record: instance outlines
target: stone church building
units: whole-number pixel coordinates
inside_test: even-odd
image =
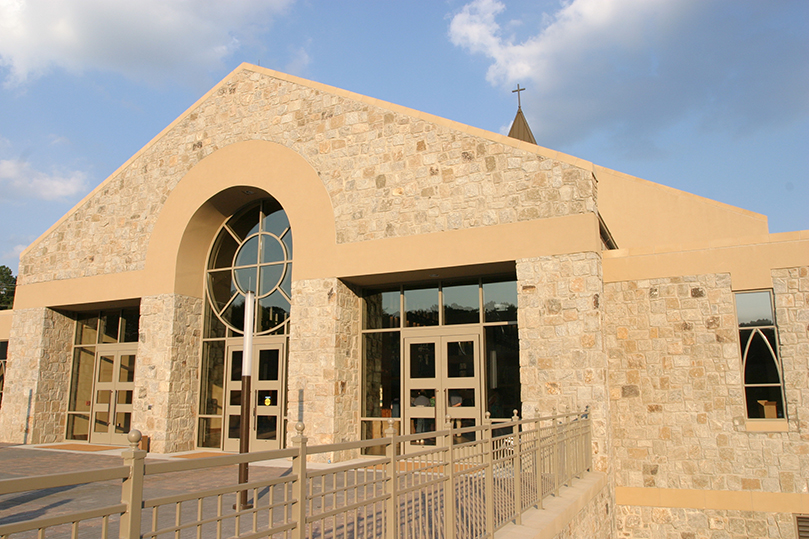
[[[809,231],[768,234],[767,217],[627,175],[536,145],[520,110],[509,137],[245,63],[175,120],[22,253],[14,310],[0,313],[0,357],[5,377],[0,406],[0,442],[36,444],[53,443],[123,444],[130,427],[150,436],[152,452],[238,451],[241,366],[246,292],[256,292],[251,441],[253,450],[285,447],[291,426],[302,420],[312,444],[381,437],[390,418],[403,433],[430,430],[449,412],[464,425],[480,424],[485,413],[507,418],[515,408],[527,418],[591,406],[594,465],[606,477],[604,492],[590,510],[611,522],[615,537],[796,537],[795,515],[809,511]]]

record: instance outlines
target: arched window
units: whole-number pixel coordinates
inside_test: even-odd
[[[207,336],[225,336],[225,327],[236,333],[243,333],[245,295],[249,290],[256,293],[256,326],[254,330],[257,335],[287,333],[291,301],[292,234],[286,213],[274,199],[266,199],[242,209],[224,223],[215,240],[209,256],[206,274],[208,306],[212,315],[206,316]]]
[[[769,291],[736,293],[736,302],[744,383],[748,418],[759,419],[768,419],[785,418],[783,390],[783,376],[778,354],[777,330],[772,305],[772,298]]]

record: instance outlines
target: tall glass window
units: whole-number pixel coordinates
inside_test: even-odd
[[[425,374],[416,369],[417,364],[411,362],[411,372],[402,372],[403,358],[402,340],[411,332],[442,331],[479,332],[483,341],[483,372],[474,374],[485,379],[485,397],[481,405],[495,418],[509,418],[514,409],[520,409],[519,344],[517,325],[517,287],[514,279],[492,278],[398,286],[377,290],[366,290],[363,296],[363,370],[362,439],[383,438],[389,420],[393,419],[397,427],[403,416],[404,397],[402,391],[406,377],[417,378]],[[473,376],[469,370],[463,376]]]
[[[94,382],[104,381],[106,361],[103,353],[112,346],[124,344],[131,344],[134,350],[137,346],[139,330],[139,308],[130,308],[126,309],[77,314],[68,404],[66,435],[67,440],[89,440],[92,415],[94,404],[103,404],[104,390],[94,394]],[[116,378],[123,382],[132,382],[134,378],[134,355],[128,356],[119,365],[124,372]],[[131,404],[131,392],[123,391],[121,397],[130,399],[127,404]]]
[[[745,390],[747,417],[753,419],[774,419],[786,417],[784,404],[783,373],[778,351],[778,336],[773,307],[772,295],[770,291],[736,293],[736,306],[739,329],[743,380]]]
[[[206,295],[200,381],[199,419],[197,438],[197,447],[222,448],[224,423],[226,372],[225,357],[229,340],[243,335],[245,297],[248,290],[256,294],[254,334],[258,336],[273,335],[288,335],[291,303],[291,281],[293,254],[292,232],[287,215],[276,200],[269,198],[251,204],[238,211],[222,225],[211,247],[206,270]]]

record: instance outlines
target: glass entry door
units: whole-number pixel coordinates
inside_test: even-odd
[[[404,408],[404,431],[411,434],[445,429],[445,418],[448,414],[456,428],[479,425],[482,421],[483,391],[479,333],[420,336],[404,337],[405,356],[404,375],[405,379]],[[411,445],[436,444],[435,438]],[[467,438],[472,439],[471,433]]]
[[[254,344],[251,379],[250,420],[250,451],[261,451],[282,448],[284,426],[283,416],[285,357],[283,344]],[[224,451],[239,452],[242,386],[242,370],[243,348],[239,346],[230,346],[228,350],[226,408],[226,436],[224,444]]]
[[[134,347],[105,347],[100,347],[96,355],[94,396],[93,405],[93,427],[90,440],[94,443],[127,445],[126,436],[129,432],[131,424],[136,355]]]

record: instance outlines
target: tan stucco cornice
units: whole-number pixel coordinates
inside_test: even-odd
[[[60,308],[74,308],[78,306],[98,305],[103,307],[124,301],[137,299],[154,294],[156,288],[144,270],[71,279],[50,281],[21,286],[17,288],[15,299],[15,310],[43,307]]]
[[[733,290],[742,290],[772,287],[771,269],[809,265],[809,230],[802,231],[752,236],[742,238],[722,239],[697,243],[655,246],[647,248],[621,249],[602,252],[604,282],[613,282],[712,273],[731,273]]]

